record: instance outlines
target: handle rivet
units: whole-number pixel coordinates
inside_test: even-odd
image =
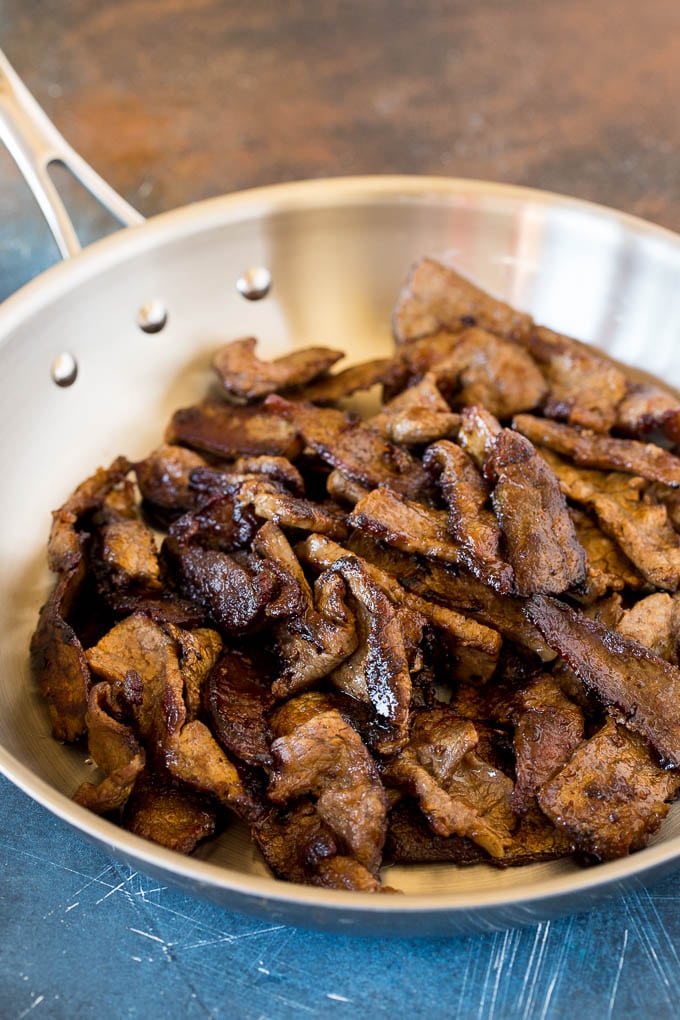
[[[168,314],[164,304],[158,298],[153,300],[142,306],[137,315],[137,324],[145,333],[152,334],[161,331],[167,323]]]
[[[264,267],[252,267],[242,273],[236,282],[236,287],[240,294],[248,300],[253,301],[260,300],[268,295],[272,285],[272,277],[270,271]]]
[[[63,388],[71,386],[75,382],[78,372],[78,365],[73,355],[68,352],[63,352],[55,357],[51,367],[51,376],[54,382],[59,386]]]

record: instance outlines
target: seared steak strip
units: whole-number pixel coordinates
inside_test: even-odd
[[[460,546],[459,559],[475,576],[501,593],[507,594],[513,590],[514,580],[512,568],[500,556],[501,529],[496,517],[488,507],[490,494],[490,488],[470,457],[462,448],[450,442],[442,441],[432,445],[426,450],[423,460],[424,465],[435,474],[444,499],[449,508],[448,529]]]
[[[430,258],[424,258],[413,266],[398,299],[393,317],[393,331],[398,344],[431,334],[442,328],[456,331],[466,326],[476,325],[500,336],[512,339],[525,338],[534,326],[530,316],[518,312],[503,302],[496,299],[450,268]]]
[[[673,529],[665,506],[653,500],[643,479],[618,473],[606,473],[591,469],[579,469],[570,465],[549,450],[542,450],[541,454],[558,477],[562,491],[570,499],[593,510],[601,529],[617,542],[626,555],[638,569],[645,579],[655,586],[670,591],[675,591],[680,583],[680,538]]]
[[[218,349],[213,358],[213,366],[220,379],[222,386],[228,393],[251,401],[290,387],[303,385],[324,374],[343,356],[343,352],[322,347],[311,347],[298,350],[269,362],[262,361],[256,355],[257,340],[252,336],[229,342]]]
[[[642,443],[635,440],[619,439],[528,415],[517,415],[513,421],[513,427],[537,446],[545,446],[573,460],[575,464],[608,470],[622,471],[677,488],[680,484],[680,459],[665,449],[652,443]]]
[[[291,422],[306,444],[331,466],[340,469],[346,476],[368,487],[386,486],[412,499],[418,498],[429,491],[429,481],[419,462],[407,452],[385,441],[380,434],[368,426],[352,420],[343,412],[330,408],[320,408],[310,404],[288,402],[277,396],[267,398],[265,407]]]
[[[648,836],[656,831],[669,809],[669,802],[680,786],[680,773],[676,770],[664,770],[653,760],[645,741],[610,719],[597,734],[577,748],[569,761],[539,792],[540,807],[556,826],[561,827],[578,848],[602,860],[619,857],[643,846]]]
[[[606,706],[614,706],[622,712],[627,726],[647,737],[661,756],[680,766],[680,670],[659,657],[636,641],[626,638],[577,612],[555,599],[537,595],[528,602],[525,611],[529,619],[538,627],[545,639],[563,658],[586,687],[596,692]]]
[[[348,518],[350,524],[377,539],[404,552],[416,554],[454,564],[459,561],[460,548],[449,533],[447,527],[448,519],[446,513],[403,498],[388,489],[376,489],[359,499]]]
[[[183,445],[228,460],[241,456],[273,455],[294,459],[301,450],[302,445],[293,426],[282,418],[271,413],[266,406],[235,406],[222,401],[206,401],[198,405],[176,411],[167,427],[165,437],[166,443]]]

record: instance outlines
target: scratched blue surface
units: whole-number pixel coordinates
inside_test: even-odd
[[[124,1018],[180,1017],[189,1020],[286,1020],[299,1017],[432,1016],[486,1020],[554,1020],[558,1018],[677,1018],[680,989],[680,876],[588,912],[526,929],[460,938],[396,940],[349,938],[284,927],[231,913],[178,892],[113,861],[0,777],[0,1015],[3,1020],[109,1017]]]

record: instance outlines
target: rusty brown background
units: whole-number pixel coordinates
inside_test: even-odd
[[[618,207],[680,230],[680,113],[680,3],[676,0],[572,0],[493,0],[414,3],[410,0],[255,2],[204,0],[122,0],[112,3],[46,0],[0,0],[0,28],[5,52],[68,140],[119,190],[146,215],[225,191],[290,179],[363,173],[431,173],[507,181],[568,193]],[[40,268],[41,225],[33,223],[34,212],[5,157],[0,164],[0,214],[6,290],[12,270],[8,249],[26,273]],[[98,231],[102,225],[85,217],[84,233]]]

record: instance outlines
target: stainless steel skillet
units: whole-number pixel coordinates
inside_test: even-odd
[[[165,214],[146,223],[77,159],[2,63],[0,67],[0,104],[5,132],[55,227],[64,254],[75,254],[78,242],[33,159],[62,158],[125,220],[137,224],[55,267],[7,301],[0,315],[0,769],[31,796],[114,855],[173,884],[227,906],[285,922],[360,934],[448,934],[526,924],[585,907],[599,899],[660,877],[680,862],[680,807],[673,809],[654,845],[632,857],[584,871],[565,861],[502,872],[480,867],[462,870],[443,865],[391,869],[388,881],[405,895],[373,897],[301,887],[272,880],[239,825],[190,860],[145,842],[73,805],[69,796],[88,771],[84,753],[55,743],[28,671],[27,647],[38,609],[51,583],[43,558],[50,512],[84,476],[119,453],[140,457],[158,443],[171,410],[200,398],[208,383],[210,355],[217,341],[245,334],[258,335],[269,354],[312,343],[342,346],[356,359],[391,350],[390,309],[410,262],[425,253],[441,257],[546,324],[593,342],[620,358],[680,386],[680,237],[622,214],[555,195],[481,182],[399,177],[328,180],[282,185],[229,196]],[[246,301],[235,285],[245,270],[260,266],[271,272],[272,291],[260,301]],[[154,300],[164,304],[168,323],[155,333],[139,329],[139,310]],[[79,369],[73,386],[56,386],[51,367],[62,352],[71,355]]]

